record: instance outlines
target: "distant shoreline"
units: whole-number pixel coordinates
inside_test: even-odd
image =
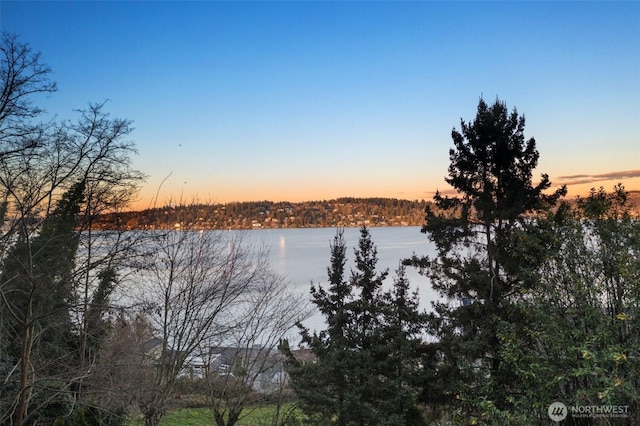
[[[348,198],[330,200],[293,203],[264,201],[217,204],[200,204],[169,206],[139,211],[112,213],[100,216],[93,226],[97,229],[169,229],[175,228],[196,229],[242,230],[255,229],[312,228],[357,227],[364,225],[373,227],[396,226],[418,226],[424,223],[426,206],[432,204],[424,200],[405,200],[390,198]]]
[[[330,200],[299,202],[281,202],[265,201],[206,204],[172,205],[137,211],[127,211],[102,215],[93,223],[92,228],[106,230],[127,229],[131,230],[156,229],[233,230],[269,229],[334,228],[339,227],[350,228],[364,226],[371,227],[403,227],[424,225],[426,206],[435,207],[431,201],[388,198],[365,198],[345,197]],[[636,214],[640,214],[640,192],[633,191],[628,194],[628,203]],[[578,198],[566,198],[570,204],[574,204]]]

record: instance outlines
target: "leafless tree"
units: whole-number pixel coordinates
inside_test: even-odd
[[[233,311],[269,272],[266,252],[244,244],[242,234],[219,231],[192,231],[179,228],[167,231],[153,231],[155,246],[147,259],[147,263],[140,280],[138,297],[147,314],[160,343],[157,353],[151,387],[139,390],[137,401],[148,425],[157,425],[164,414],[176,382],[188,361],[198,354],[198,350],[207,342],[218,340],[229,332]]]
[[[93,104],[86,110],[80,111],[81,119],[75,124],[67,123],[71,137],[79,140],[75,145],[87,152],[80,170],[82,174],[81,180],[85,183],[85,198],[79,220],[80,239],[79,243],[81,254],[76,267],[75,274],[78,302],[74,310],[79,327],[80,345],[80,365],[87,369],[96,355],[95,342],[104,331],[100,324],[103,316],[110,305],[110,297],[116,287],[120,269],[136,251],[141,239],[140,234],[128,231],[122,226],[110,232],[94,231],[95,221],[101,214],[116,213],[129,206],[136,196],[139,185],[145,176],[130,166],[131,154],[135,152],[133,144],[124,139],[131,131],[131,122],[123,119],[111,119],[102,112],[103,104]]]
[[[42,337],[50,335],[54,327],[68,327],[69,336],[73,334],[72,312],[76,312],[83,349],[80,354],[84,364],[90,295],[97,287],[90,280],[101,270],[111,268],[115,271],[116,252],[122,253],[122,245],[117,245],[98,261],[94,255],[86,256],[87,261],[76,268],[75,255],[80,240],[84,241],[86,247],[94,247],[95,236],[90,231],[92,218],[105,209],[117,209],[129,202],[143,176],[130,168],[129,156],[134,152],[132,143],[125,140],[132,128],[129,120],[113,119],[103,112],[103,104],[92,104],[85,110],[78,111],[79,117],[76,122],[38,122],[43,111],[34,104],[34,95],[54,93],[56,86],[49,78],[50,69],[41,62],[40,56],[15,36],[3,33],[0,37],[0,197],[2,272],[0,276],[0,333],[4,347],[0,347],[0,363],[2,367],[0,379],[0,422],[12,418],[14,423],[19,425],[33,420],[38,408],[46,406],[56,394],[68,392],[72,383],[83,380],[89,373],[88,368],[77,368],[77,353],[61,350],[55,357],[42,347]],[[69,227],[56,226],[56,208],[66,207],[65,217],[72,219]]]
[[[51,69],[42,62],[40,54],[32,51],[28,44],[22,43],[16,35],[3,32],[0,35],[0,84],[2,85],[0,93],[0,161],[22,152],[37,145],[38,137],[42,130],[41,125],[32,121],[40,115],[43,111],[33,104],[33,96],[40,94],[49,95],[57,90],[56,84],[50,78]]]
[[[225,338],[226,345],[222,348],[208,348],[207,381],[209,385],[210,406],[217,426],[233,426],[248,411],[247,406],[256,393],[266,399],[274,399],[278,408],[274,414],[273,425],[278,425],[286,413],[281,410],[283,401],[282,396],[287,380],[278,346],[281,341],[294,326],[308,317],[311,312],[306,298],[303,294],[294,292],[287,278],[271,272],[259,278],[232,313],[232,325],[230,332]],[[224,365],[215,361],[215,357],[224,357]]]
[[[92,401],[102,410],[103,418],[121,419],[128,415],[132,404],[139,395],[141,390],[153,388],[153,384],[157,351],[159,339],[155,338],[148,316],[136,309],[121,309],[112,320],[100,349],[99,355],[92,364],[92,375],[85,380],[86,388],[84,396]]]

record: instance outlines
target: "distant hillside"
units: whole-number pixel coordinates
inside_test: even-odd
[[[198,204],[175,206],[167,206],[159,208],[105,215],[98,220],[95,229],[165,229],[179,227],[195,229],[247,229],[280,228],[344,227],[371,226],[419,226],[424,224],[426,207],[432,202],[423,200],[407,200],[388,198],[340,198],[332,200],[300,202],[301,203],[263,201],[257,202],[238,202],[222,204]],[[640,191],[630,191],[628,203],[636,214],[640,214]],[[575,204],[575,199],[568,199],[571,204]]]
[[[640,214],[640,191],[630,191],[628,200],[631,206],[632,205],[633,206],[633,210],[638,214]]]
[[[414,201],[386,198],[340,198],[335,200],[302,202],[298,203],[262,201],[258,202],[240,202],[221,204],[200,204],[164,207],[133,212],[126,212],[101,216],[95,228],[104,229],[114,229],[124,227],[130,229],[164,229],[176,227],[187,227],[193,229],[240,229],[325,227],[385,226],[415,226],[424,224],[425,210],[428,202],[421,200]]]

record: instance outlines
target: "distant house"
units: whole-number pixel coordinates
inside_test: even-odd
[[[187,359],[184,364],[183,367],[178,374],[178,377],[203,378],[206,376],[206,370],[208,367],[207,357],[200,355],[196,355]],[[153,337],[145,342],[143,346],[143,354],[146,365],[159,367],[161,362],[163,340],[157,337]],[[170,347],[168,350],[168,357],[170,358],[175,354]]]
[[[248,382],[255,391],[262,392],[270,392],[276,386],[280,386],[286,379],[286,374],[284,368],[283,358],[279,351],[275,350],[269,350],[259,345],[255,345],[251,347],[214,347],[210,349],[209,360],[210,360],[209,371],[217,374],[221,376],[243,378]]]
[[[187,358],[177,377],[197,379],[213,375],[226,378],[236,378],[243,381],[257,392],[267,393],[275,390],[288,380],[284,367],[284,358],[278,350],[269,350],[259,345],[255,345],[251,347],[212,347],[202,353],[198,353]],[[162,352],[162,339],[154,338],[146,342],[144,346],[145,356],[149,365],[159,366]]]
[[[198,379],[205,378],[209,369],[210,365],[209,359],[205,356],[201,355],[196,355],[186,360],[186,361],[179,373],[177,377],[187,377],[191,379]]]
[[[161,356],[162,350],[162,346],[163,340],[157,337],[154,337],[144,342],[143,347],[143,355],[147,363],[151,364],[159,360]]]

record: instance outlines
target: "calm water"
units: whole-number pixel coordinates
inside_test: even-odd
[[[310,228],[306,229],[272,229],[241,231],[212,231],[217,232],[244,233],[243,243],[255,246],[265,245],[268,249],[271,265],[276,272],[285,276],[290,283],[292,290],[308,295],[311,282],[324,286],[328,286],[327,269],[330,263],[330,246],[336,233],[336,228]],[[411,257],[414,253],[420,256],[427,255],[433,256],[435,252],[433,245],[424,234],[420,233],[420,227],[375,227],[370,229],[373,241],[378,251],[377,272],[389,268],[389,274],[384,287],[390,287],[401,260]],[[426,278],[422,276],[413,268],[406,268],[406,276],[414,288],[419,290],[420,304],[423,309],[428,310],[436,296]],[[359,228],[344,228],[344,237],[347,247],[346,278],[350,276],[350,269],[355,268],[354,257],[354,249],[358,244],[360,233]],[[133,275],[128,286],[123,287],[121,294],[115,296],[115,303],[129,304],[131,295],[139,291],[140,275]],[[315,314],[303,323],[312,330],[324,330],[324,320],[319,314]],[[297,331],[291,336],[294,341]]]
[[[264,244],[270,248],[270,256],[273,268],[279,273],[287,276],[294,290],[308,293],[311,281],[323,285],[327,284],[327,269],[330,263],[330,247],[336,232],[336,228],[311,228],[307,229],[286,229],[252,230],[246,233],[247,240],[253,244]],[[378,272],[388,267],[390,272],[386,285],[391,285],[393,277],[400,261],[413,255],[435,255],[435,250],[425,234],[420,233],[420,227],[381,227],[369,229],[378,251]],[[429,309],[436,296],[425,277],[419,275],[415,269],[407,267],[406,274],[413,287],[419,289],[421,305],[424,309]],[[347,247],[347,271],[355,267],[354,258],[354,249],[358,243],[360,232],[359,228],[345,228],[344,237]],[[318,330],[324,328],[322,316],[315,315],[304,323],[310,328]]]

